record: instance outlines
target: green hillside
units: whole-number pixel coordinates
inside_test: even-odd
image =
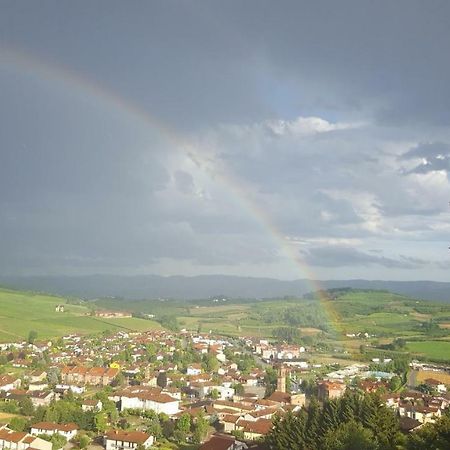
[[[129,318],[111,319],[92,317],[90,313],[92,309],[127,310],[139,315],[151,314],[168,328],[217,333],[226,335],[271,338],[286,336],[286,332],[300,343],[318,348],[333,356],[341,352],[358,357],[362,347],[366,348],[366,354],[395,351],[438,361],[450,361],[450,305],[446,303],[423,301],[383,291],[341,289],[328,291],[318,297],[257,300],[206,300],[188,301],[152,300],[130,301],[122,299],[108,299],[70,304],[65,298],[35,293],[0,289],[0,342],[25,339],[31,330],[37,331],[39,338],[49,338],[71,333],[88,334],[111,330],[143,331],[162,327],[158,322],[141,318]],[[64,313],[54,311],[57,304],[64,304]],[[403,347],[392,345],[400,339]]]
[[[327,348],[332,352],[346,352],[355,355],[359,354],[361,345],[376,356],[385,351],[409,352],[414,356],[440,361],[450,361],[450,304],[420,300],[385,291],[348,289],[349,288],[327,290],[320,295],[313,293],[306,298],[292,298],[257,300],[248,299],[217,301],[212,300],[178,301],[104,299],[94,302],[99,307],[109,309],[127,309],[136,313],[153,314],[157,317],[170,316],[177,320],[179,327],[194,331],[211,332],[237,336],[250,336],[271,338],[280,333],[280,329],[286,328],[298,330],[299,340],[307,345],[315,345]],[[393,348],[392,343],[399,338],[403,343],[402,348]]]
[[[0,342],[16,341],[27,338],[30,331],[34,329],[38,334],[38,339],[56,337],[71,333],[87,334],[101,332],[107,330],[130,330],[142,331],[160,327],[157,322],[135,318],[121,319],[103,319],[89,316],[90,310],[87,306],[70,304],[64,298],[43,294],[10,290],[6,289],[0,289]],[[64,312],[55,312],[56,305],[64,305]]]

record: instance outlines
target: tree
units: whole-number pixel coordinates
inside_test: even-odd
[[[377,450],[377,445],[374,439],[373,433],[369,430],[364,428],[361,424],[354,421],[343,422],[336,430],[330,430],[326,435],[324,441],[324,450]]]
[[[219,363],[217,359],[214,354],[210,353],[207,354],[203,356],[203,366],[206,372],[215,372],[217,371],[219,367]]]
[[[126,380],[126,379],[122,372],[118,373],[111,383],[111,386],[114,387],[122,386],[125,384]]]
[[[321,413],[320,406],[317,400],[313,397],[310,402],[308,409],[305,432],[304,434],[305,438],[305,442],[309,448],[313,448],[317,447],[317,444],[322,436],[320,426],[320,421]]]
[[[12,430],[21,432],[25,430],[28,426],[28,422],[25,418],[19,417],[13,417],[9,423],[9,426]]]
[[[398,418],[392,410],[384,405],[376,394],[349,393],[345,394],[342,398],[326,401],[322,408],[313,396],[308,408],[303,408],[297,413],[288,413],[274,418],[273,427],[266,440],[272,450],[283,450],[287,449],[296,450],[351,450],[355,449],[362,450],[370,449],[385,450],[394,450],[405,441],[400,432]],[[412,450],[420,450],[415,446]],[[433,450],[440,447],[433,447]]]
[[[62,448],[66,445],[67,441],[67,440],[65,437],[58,433],[54,433],[51,437],[52,446],[52,450],[58,450]]]
[[[161,424],[157,416],[155,414],[155,416],[149,419],[146,423],[146,432],[152,435],[157,439],[158,439],[163,436],[163,432]]]
[[[50,384],[54,385],[58,384],[60,377],[60,373],[59,369],[55,367],[52,367],[47,370],[47,380]]]
[[[338,405],[337,400],[330,400],[324,404],[322,418],[322,428],[331,430],[337,428],[339,424]]]
[[[164,371],[162,371],[158,374],[156,382],[158,386],[164,389],[167,385],[167,373]]]
[[[34,407],[32,402],[30,398],[28,397],[23,397],[19,402],[20,411],[22,415],[27,416],[32,416],[34,413]]]
[[[234,430],[230,433],[238,440],[242,441],[246,438],[245,437],[243,430]]]
[[[375,436],[378,446],[384,450],[393,450],[397,449],[397,445],[400,441],[399,420],[395,413],[389,408],[383,404],[376,409],[373,425],[370,428]]]
[[[95,415],[94,420],[95,424],[95,428],[100,432],[102,432],[106,431],[107,427],[107,418],[105,413],[104,412],[100,412]]]
[[[277,372],[274,368],[270,367],[267,367],[265,376],[264,381],[266,387],[265,392],[265,397],[267,397],[271,395],[275,390],[277,385],[277,379],[278,377]]]
[[[38,335],[37,331],[33,330],[31,330],[28,335],[28,337],[27,341],[29,344],[33,344],[37,338],[38,336]]]
[[[278,327],[280,328],[275,328],[272,333],[274,337],[280,340],[285,341],[288,343],[297,343],[297,344],[301,342],[301,333],[299,329],[295,327]]]
[[[90,444],[91,440],[91,439],[88,435],[84,434],[77,434],[73,440],[78,446],[81,449],[85,449]]]
[[[162,421],[160,422],[162,427],[163,434],[166,439],[170,439],[171,438],[174,436],[175,425],[174,424],[171,420],[166,420],[168,421]]]
[[[185,413],[180,416],[180,417],[176,423],[174,433],[174,437],[180,442],[185,442],[186,438],[190,432],[191,423],[191,419],[189,414]]]
[[[391,378],[389,382],[389,389],[392,391],[396,391],[400,388],[402,384],[401,380],[399,376],[395,376]]]
[[[450,416],[448,412],[433,424],[431,423],[426,424],[418,430],[408,436],[406,447],[407,450],[444,450],[450,448]]]
[[[215,400],[217,400],[220,396],[219,391],[215,388],[210,391],[210,397]]]
[[[198,444],[202,442],[204,442],[203,441],[207,435],[209,428],[209,422],[204,416],[203,412],[200,412],[197,416],[194,423],[193,430],[193,441]]]

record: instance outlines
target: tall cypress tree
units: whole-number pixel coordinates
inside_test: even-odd
[[[375,401],[373,396],[369,395],[365,395],[363,399],[362,404],[361,412],[359,416],[360,420],[364,427],[369,428],[374,432],[376,432],[376,421],[377,405]]]
[[[348,422],[354,420],[355,418],[354,410],[353,410],[351,397],[347,395],[344,395],[340,400],[338,404],[339,406],[339,416],[340,422]]]
[[[319,402],[313,397],[308,408],[307,415],[306,427],[305,432],[305,440],[306,448],[314,450],[318,448],[322,438],[320,423],[321,412]]]
[[[385,450],[395,450],[397,447],[397,443],[399,439],[399,420],[393,411],[384,405],[381,405],[376,410],[374,424],[374,428],[371,428],[377,440],[379,447]]]
[[[330,430],[337,428],[340,422],[339,419],[338,408],[338,404],[336,400],[332,399],[324,403],[321,425],[322,434],[324,434]]]

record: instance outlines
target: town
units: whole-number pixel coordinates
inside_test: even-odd
[[[156,330],[144,332],[105,332],[94,335],[69,334],[53,340],[38,340],[34,335],[28,341],[3,343],[0,348],[0,447],[16,450],[56,450],[64,448],[123,450],[155,448],[218,449],[234,450],[267,448],[266,438],[273,428],[275,418],[297,412],[314,401],[325,402],[343,398],[350,392],[378,395],[379,400],[398,417],[401,430],[407,434],[439,419],[449,406],[450,398],[447,388],[450,382],[449,368],[413,361],[405,366],[389,359],[374,358],[367,363],[335,364],[313,364],[304,356],[314,349],[281,341],[248,337],[228,337],[212,333],[196,333],[184,330],[177,332]]]

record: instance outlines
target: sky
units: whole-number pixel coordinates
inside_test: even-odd
[[[0,0],[0,275],[160,274],[171,275],[225,274],[279,278],[429,280],[448,281],[450,233],[450,2],[443,0],[268,1],[260,0],[234,1],[46,1]]]

